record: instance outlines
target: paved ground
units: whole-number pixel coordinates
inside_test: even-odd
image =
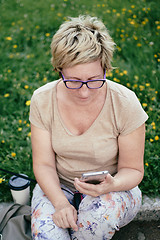
[[[115,236],[111,239],[114,240],[160,240],[160,220],[158,221],[133,221],[129,224],[121,229],[120,230],[119,232],[116,232]]]

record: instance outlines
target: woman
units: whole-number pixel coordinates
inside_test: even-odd
[[[31,99],[30,117],[32,138],[33,166],[34,173],[38,183],[34,189],[32,201],[32,231],[33,239],[47,239],[51,240],[62,239],[94,240],[111,239],[117,229],[127,224],[136,216],[141,204],[141,193],[138,186],[143,177],[143,163],[145,132],[145,122],[148,118],[135,95],[132,91],[121,85],[105,79],[105,71],[109,72],[112,68],[111,63],[114,47],[114,43],[103,23],[96,18],[88,16],[81,16],[77,18],[72,18],[63,24],[54,36],[51,45],[53,68],[61,74],[61,79],[49,83],[35,91]],[[81,174],[85,172],[101,171],[108,169],[109,173],[101,183],[97,185],[86,183],[80,180]],[[82,200],[77,211],[74,205],[75,190],[81,193]]]

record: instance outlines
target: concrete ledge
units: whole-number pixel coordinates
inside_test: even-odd
[[[149,196],[143,196],[143,199],[141,208],[139,212],[134,220],[135,221],[152,221],[152,220],[156,221],[160,220],[160,197],[152,198],[147,197]]]

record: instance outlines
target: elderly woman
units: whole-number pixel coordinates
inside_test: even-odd
[[[116,230],[129,223],[136,215],[141,205],[141,193],[138,186],[143,177],[143,162],[145,135],[145,122],[148,118],[141,106],[136,96],[132,91],[121,85],[105,79],[105,71],[109,72],[112,68],[111,63],[114,47],[114,43],[103,23],[95,17],[85,16],[75,17],[62,24],[57,32],[53,37],[51,45],[52,59],[52,64],[55,70],[59,72],[61,78],[43,86],[34,92],[31,100],[30,117],[32,138],[33,164],[34,173],[38,183],[34,189],[32,201],[32,233],[33,239],[66,240],[72,239],[85,240],[106,240],[111,239]],[[80,179],[82,173],[108,170],[109,174],[98,184],[86,183]],[[77,190],[82,200],[76,210],[74,201],[77,194]]]

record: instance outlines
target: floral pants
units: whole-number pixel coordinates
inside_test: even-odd
[[[108,240],[112,238],[116,230],[128,224],[136,215],[140,208],[141,204],[141,192],[137,186],[129,191],[119,192],[112,192],[99,196],[100,197],[82,196],[84,197],[79,206],[78,213],[78,217],[77,224],[79,229],[76,233],[71,229],[63,229],[56,226],[52,220],[52,216],[55,210],[53,206],[37,184],[33,192],[32,203],[32,238],[35,240],[45,239],[52,240],[93,240]],[[73,192],[67,188],[63,186],[63,190],[70,203],[73,204]]]

